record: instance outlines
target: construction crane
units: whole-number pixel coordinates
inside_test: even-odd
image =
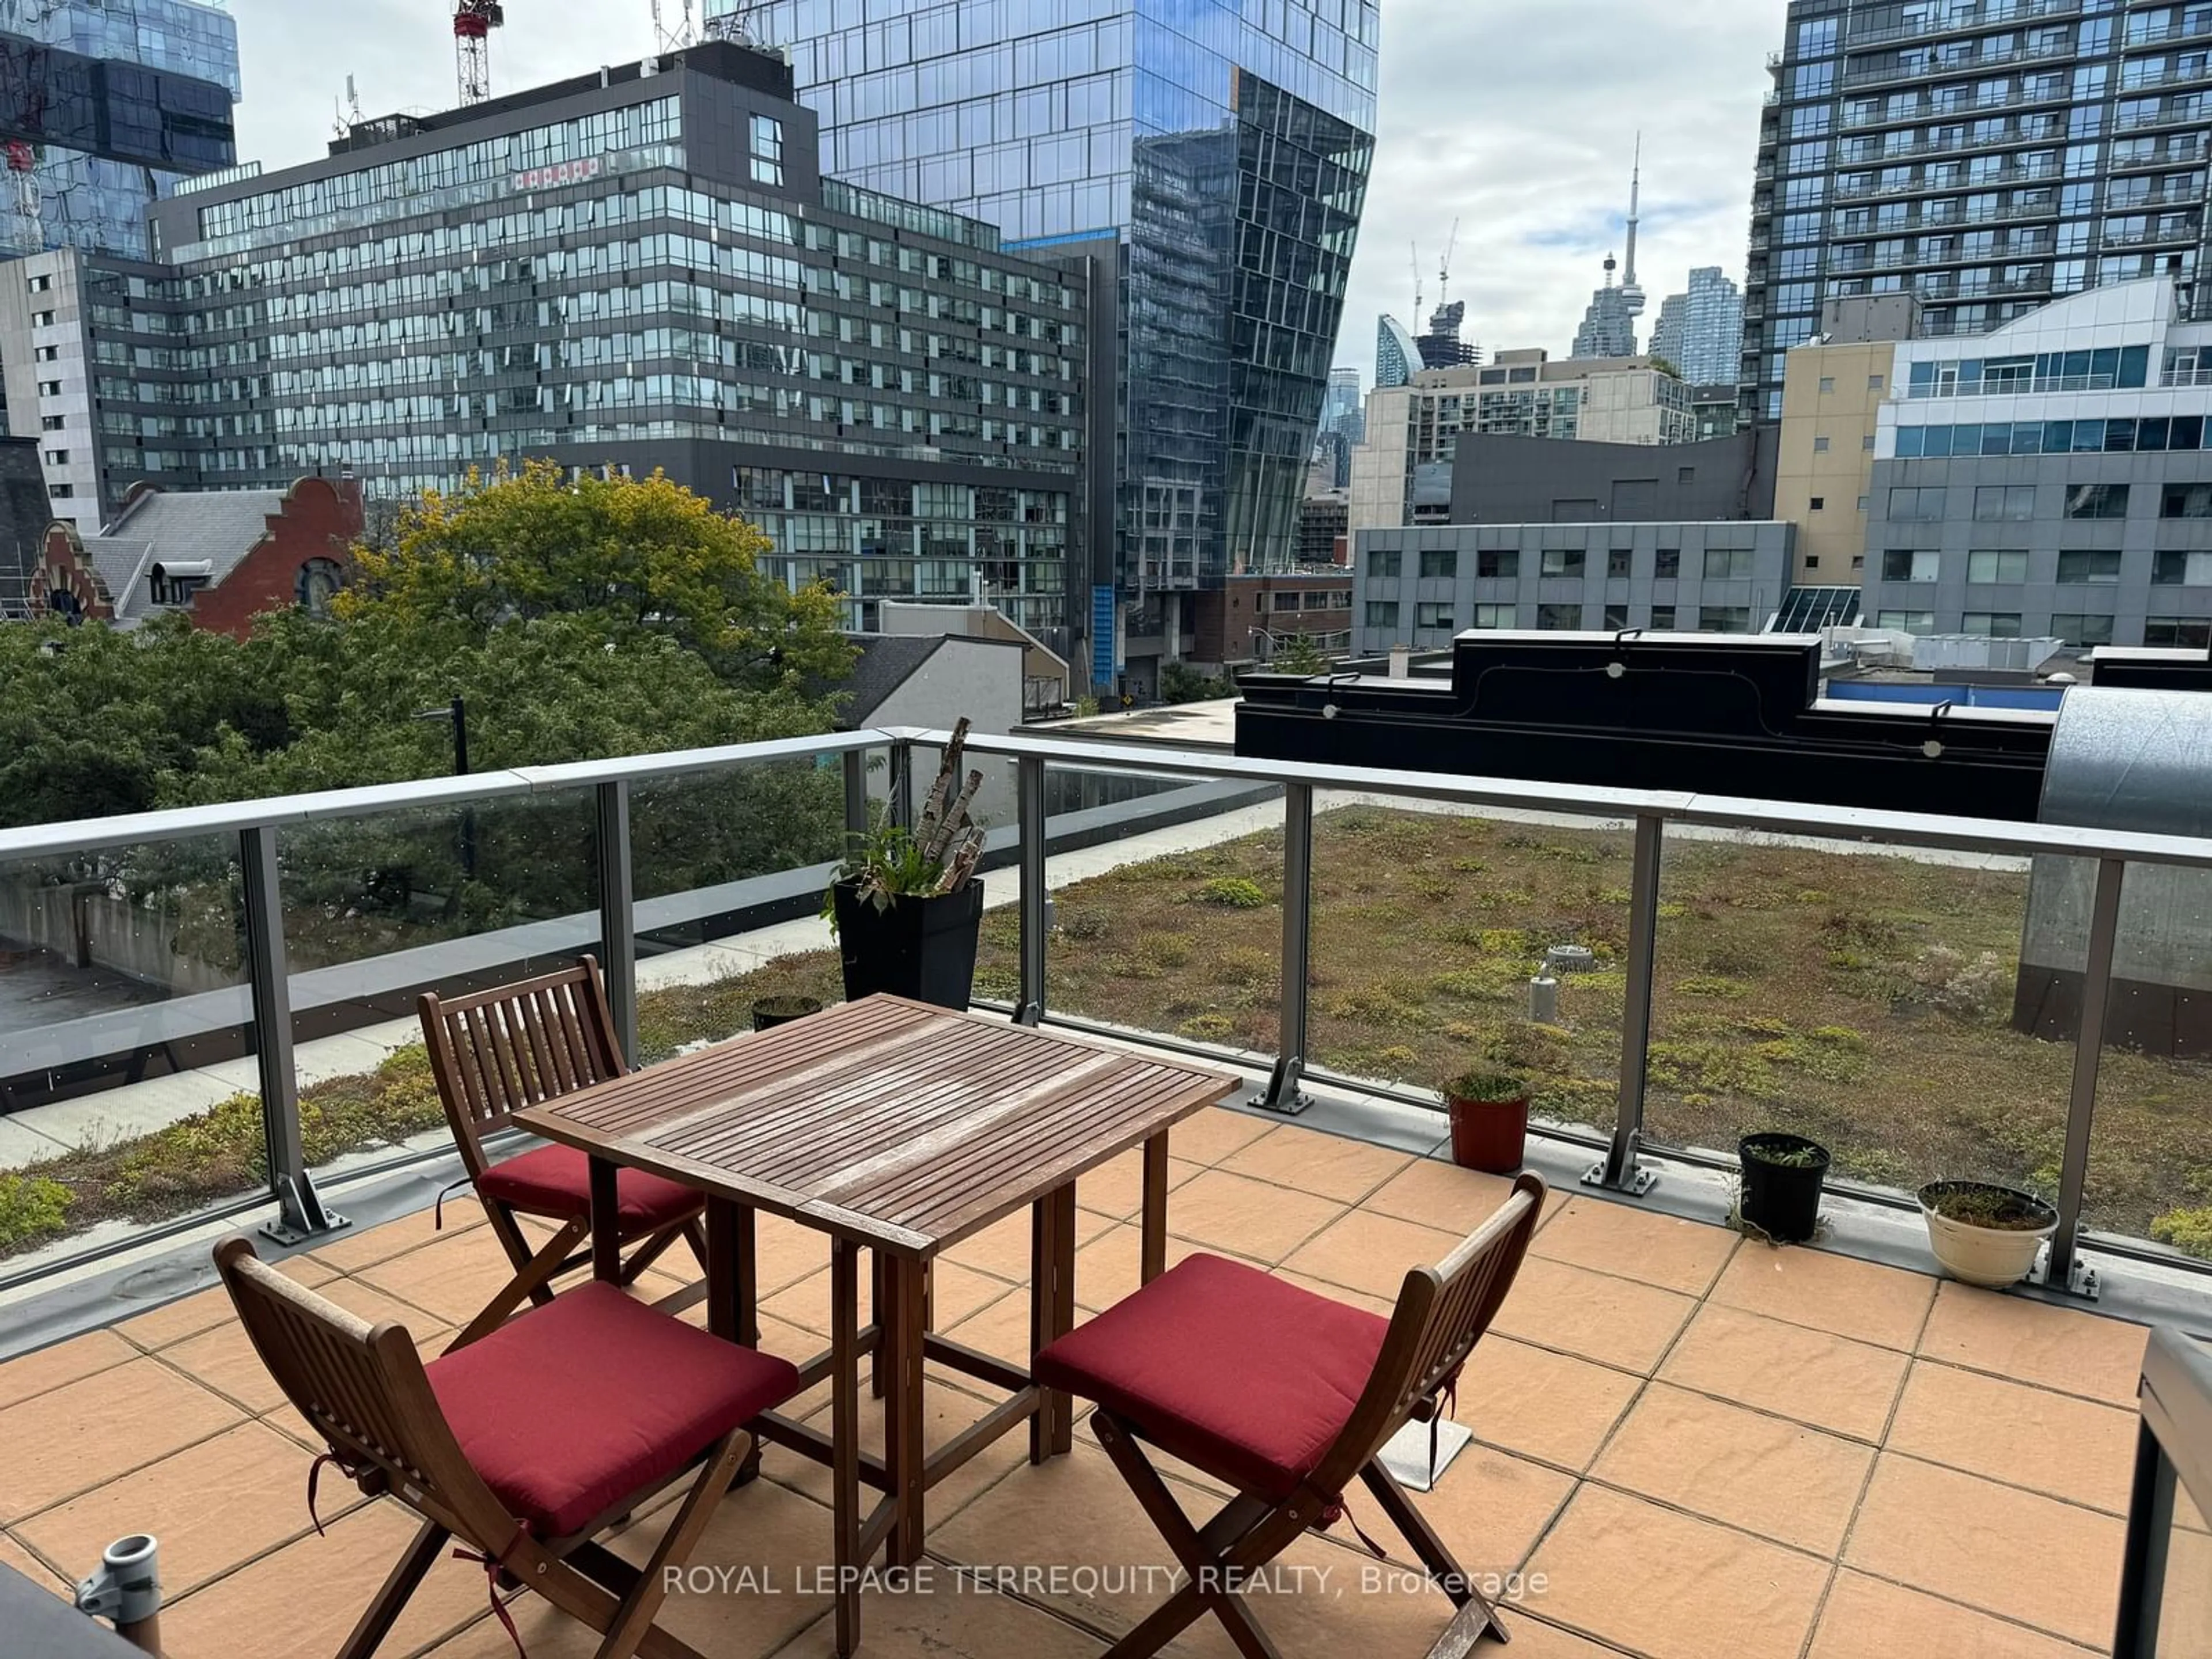
[[[1410,245],[1412,249],[1412,262],[1415,282],[1415,297],[1413,314],[1417,326],[1421,319],[1424,297],[1423,283],[1424,280],[1423,268],[1419,258],[1417,242]]]
[[[1439,307],[1449,305],[1449,287],[1451,266],[1462,222],[1455,218],[1441,264],[1439,279]]]
[[[490,98],[489,38],[491,30],[504,25],[504,8],[499,0],[455,0],[453,21],[456,45],[459,100],[462,106],[482,102]]]

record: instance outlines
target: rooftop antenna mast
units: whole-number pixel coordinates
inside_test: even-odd
[[[653,0],[652,13],[656,49],[662,52],[678,52],[692,45],[696,38],[692,0],[672,0],[678,9],[677,20],[672,26],[665,21],[667,8],[662,0]]]
[[[488,39],[492,29],[504,26],[504,8],[499,0],[454,0],[453,27],[456,45],[459,102],[463,106],[485,101],[491,96]]]
[[[354,127],[363,123],[365,118],[358,94],[355,76],[349,74],[343,100],[334,100],[335,116],[334,125],[335,136],[341,139],[348,137]]]
[[[729,10],[706,17],[702,27],[702,38],[708,41],[719,41],[757,47],[766,46],[765,33],[755,21],[758,8],[753,0],[735,0]]]

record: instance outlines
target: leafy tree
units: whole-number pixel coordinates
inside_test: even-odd
[[[1328,660],[1311,635],[1301,632],[1284,641],[1275,652],[1269,665],[1277,672],[1308,675],[1324,672]]]
[[[1170,704],[1182,704],[1234,696],[1235,687],[1229,682],[1206,676],[1182,662],[1166,664],[1159,678],[1160,700]]]

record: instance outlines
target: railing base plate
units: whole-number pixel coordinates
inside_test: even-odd
[[[277,1217],[263,1224],[258,1232],[274,1242],[287,1245],[296,1245],[351,1225],[347,1218],[325,1208],[310,1177],[303,1174],[296,1187],[288,1177],[279,1176],[277,1182],[281,1207]]]
[[[1312,1098],[1301,1090],[1294,1087],[1279,1095],[1273,1088],[1264,1089],[1255,1094],[1249,1103],[1256,1109],[1286,1116],[1302,1115],[1312,1104]]]
[[[2064,1285],[2051,1283],[2047,1252],[2031,1272],[2027,1281],[2045,1289],[2081,1300],[2093,1302],[2100,1299],[2101,1286],[2097,1271],[2077,1256],[2071,1263]]]
[[[1607,1181],[1607,1164],[1600,1162],[1589,1167],[1581,1178],[1581,1185],[1614,1191],[1631,1196],[1643,1196],[1659,1183],[1659,1173],[1654,1167],[1640,1164],[1634,1165],[1619,1184]]]

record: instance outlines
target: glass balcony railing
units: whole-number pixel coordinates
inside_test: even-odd
[[[2045,1192],[2061,1209],[2050,1276],[2067,1283],[2087,1242],[2108,1261],[2212,1260],[2212,1062],[2160,1034],[2161,951],[2211,930],[2212,841],[1259,760],[1020,734],[970,741],[991,846],[978,1006],[1237,1060],[1265,1079],[1258,1102],[1288,1109],[1318,1084],[1435,1107],[1450,1072],[1503,1066],[1529,1077],[1540,1132],[1589,1149],[1591,1184],[1640,1192],[1651,1152],[1724,1168],[1747,1129],[1798,1128],[1832,1147],[1840,1189],[1886,1204],[1936,1176],[1993,1177]],[[621,1038],[639,1064],[745,1029],[761,998],[842,993],[819,896],[849,830],[912,813],[944,734],[896,730],[756,744],[0,831],[0,1285],[216,1217],[264,1212],[293,1237],[332,1225],[326,1201],[366,1172],[449,1151],[412,1030],[415,994],[499,983],[592,951],[605,963]],[[2036,943],[2045,905],[2071,906],[2077,961],[2055,969]]]

